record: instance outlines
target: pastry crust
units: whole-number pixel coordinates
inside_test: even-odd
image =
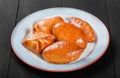
[[[82,49],[74,43],[66,41],[60,41],[56,42],[51,45],[50,45],[44,49],[42,53],[42,57],[48,62],[58,64],[62,64],[69,63],[79,58],[79,57],[83,51],[83,49]]]
[[[41,20],[38,21],[34,23],[34,28],[33,29],[39,32],[39,31],[42,32],[40,31],[44,32],[51,33],[52,31],[53,26],[58,23],[63,22],[65,21],[59,16],[57,16],[55,17],[49,18]]]
[[[29,38],[25,39],[22,43],[24,47],[25,47],[33,52],[38,53],[36,54],[40,54],[44,48],[54,42],[55,38],[56,37],[51,34],[39,32],[37,33],[32,33]]]
[[[80,46],[80,48],[84,48],[82,49],[86,48],[87,44],[87,41],[85,35],[81,30],[81,29],[78,28],[72,24],[68,23],[66,23],[62,22],[64,23],[59,23],[54,26],[53,29],[53,33],[56,37],[56,40],[61,41],[59,40],[63,40],[73,42]]]
[[[69,19],[69,23],[73,24],[77,27],[81,29],[85,34],[88,42],[95,42],[96,40],[96,35],[91,25],[85,21],[77,17],[70,17]]]

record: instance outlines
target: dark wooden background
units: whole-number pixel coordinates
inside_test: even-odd
[[[64,78],[62,77],[69,78],[120,78],[120,34],[120,0],[0,0],[0,78]],[[71,72],[65,73],[59,73],[47,72],[35,69],[30,67],[19,60],[14,54],[11,48],[10,41],[11,33],[14,28],[19,21],[23,18],[29,14],[42,9],[49,8],[51,7],[71,7],[76,8],[87,11],[98,17],[100,19],[105,23],[110,33],[110,39],[111,37],[110,44],[110,45],[107,51],[103,57],[98,61],[92,65],[86,68],[79,70]]]

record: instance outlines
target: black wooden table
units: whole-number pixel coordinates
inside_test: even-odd
[[[120,42],[120,18],[120,0],[0,0],[0,78],[63,78],[61,77],[70,78],[120,78],[120,60],[119,62],[120,56],[120,46],[119,48]],[[71,72],[63,73],[59,73],[47,72],[39,70],[37,70],[25,64],[16,57],[11,48],[10,39],[12,31],[18,22],[23,18],[29,14],[42,9],[49,8],[51,7],[71,7],[79,9],[84,10],[91,13],[96,16],[104,22],[108,29],[110,33],[110,39],[111,37],[110,44],[110,45],[107,51],[103,57],[100,60],[88,67],[83,69]]]

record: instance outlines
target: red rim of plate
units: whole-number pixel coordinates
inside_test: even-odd
[[[70,70],[47,70],[47,69],[39,68],[39,67],[34,66],[24,61],[24,60],[21,59],[16,53],[14,50],[12,46],[12,40],[11,40],[11,47],[14,53],[21,61],[24,62],[25,64],[31,67],[37,69],[37,70],[43,70],[43,71],[47,71],[47,72],[71,72],[71,71],[75,71],[76,70],[82,69],[87,67],[95,63],[96,62],[105,54],[108,48],[110,42],[110,35],[108,30],[105,24],[104,24],[105,29],[106,27],[107,33],[108,33],[108,43],[105,50],[102,53],[99,57],[94,60],[95,60],[85,65],[77,68],[71,69]],[[99,18],[95,16],[96,18]],[[12,34],[11,34],[12,35]],[[11,37],[12,37],[12,36]]]
[[[95,60],[88,64],[87,64],[78,68],[75,68],[70,70],[47,70],[47,69],[42,69],[42,68],[39,68],[27,63],[28,63],[23,60],[16,53],[14,50],[11,44],[11,46],[14,53],[20,60],[31,67],[39,70],[48,71],[48,72],[70,72],[70,71],[75,71],[75,70],[78,70],[87,67],[98,61],[106,53],[106,50],[107,50],[110,42],[110,35],[109,35],[109,39],[108,39],[109,40],[106,49],[103,51],[103,53],[97,58]],[[107,29],[108,32],[108,29]],[[108,34],[109,34],[109,33]]]

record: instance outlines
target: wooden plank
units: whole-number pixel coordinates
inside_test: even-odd
[[[34,12],[39,10],[53,7],[57,7],[61,6],[61,0],[48,0],[50,1],[46,0],[38,0],[34,1],[36,0],[32,0],[26,1],[28,0],[22,1],[20,0],[19,12],[17,21],[19,21],[24,17]]]
[[[119,28],[120,30],[120,21],[119,23],[120,19],[120,15],[119,17],[120,11],[120,3],[119,5],[120,1],[120,0],[107,0],[108,13],[109,23],[111,34],[111,41],[113,54],[114,62],[115,70],[116,78],[120,78],[120,47],[119,49],[120,43],[120,33],[119,35],[120,31]]]
[[[101,1],[96,0],[98,1],[94,0],[89,0],[91,1],[87,0],[82,1],[84,0],[74,0],[76,1],[72,0],[63,0],[62,4],[64,8],[65,7],[70,7],[79,9],[84,10],[90,13],[91,13],[96,16],[100,19],[107,25],[107,18],[106,7],[105,0],[99,0]]]
[[[39,77],[48,78],[59,78],[63,77],[68,78],[89,78],[87,77],[94,78],[114,78],[114,74],[113,63],[111,47],[109,47],[106,54],[97,62],[94,64],[88,67],[81,70],[73,71],[75,72],[61,73],[50,73],[39,70],[37,70],[28,66],[22,62],[13,54],[12,55],[10,64],[10,68],[8,78],[41,78]],[[24,17],[29,14],[38,10],[46,8],[60,6],[67,7],[71,7],[81,9],[89,12],[95,15],[99,18],[108,26],[108,20],[107,15],[106,4],[105,0],[73,0],[35,0],[28,0],[30,1],[24,0],[20,0],[20,3],[18,16],[17,21],[19,21]],[[19,76],[18,74],[19,72]]]
[[[9,68],[9,62],[11,53],[10,38],[12,30],[15,25],[16,15],[17,10],[18,0],[10,0],[12,1],[8,0],[0,0],[0,78],[7,78],[7,72]]]

